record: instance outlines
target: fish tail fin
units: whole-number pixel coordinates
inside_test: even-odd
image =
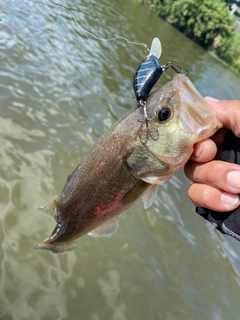
[[[37,245],[34,249],[36,250],[40,249],[52,251],[54,253],[58,254],[62,254],[72,250],[77,246],[75,242],[72,242],[64,244],[59,244],[51,243],[51,242],[50,238],[47,238],[41,243]]]
[[[45,213],[49,214],[54,217],[57,205],[57,200],[54,200],[54,201],[49,204],[50,205],[44,206],[40,206],[36,209],[44,211]]]

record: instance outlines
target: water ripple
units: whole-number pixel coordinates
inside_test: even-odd
[[[239,245],[233,240],[216,234],[212,227],[194,213],[194,208],[187,196],[188,182],[181,170],[167,184],[161,187],[152,207],[145,211],[141,202],[120,216],[120,231],[111,238],[101,239],[80,238],[78,242],[78,248],[68,255],[58,256],[45,252],[36,252],[32,248],[50,234],[55,224],[54,220],[36,209],[40,205],[45,205],[57,197],[67,176],[99,137],[119,118],[136,105],[132,87],[132,77],[137,66],[147,53],[143,47],[130,45],[123,41],[103,42],[96,40],[77,27],[70,14],[62,9],[45,6],[40,2],[25,0],[20,2],[15,0],[1,1],[0,58],[0,245],[0,318],[23,320],[30,319],[89,319],[93,320],[110,319],[138,319],[236,319],[239,314]],[[240,84],[239,79],[195,44],[136,2],[113,0],[72,1],[63,0],[56,2],[71,9],[77,19],[84,27],[100,37],[126,36],[131,40],[150,44],[154,36],[159,36],[163,44],[162,63],[170,61],[190,71],[190,77],[201,93],[223,98],[238,98],[236,89]],[[158,85],[170,80],[174,74],[170,71],[163,74]]]

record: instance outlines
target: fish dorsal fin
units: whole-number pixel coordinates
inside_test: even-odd
[[[50,216],[54,216],[56,210],[57,204],[57,200],[54,200],[53,202],[46,206],[40,206],[36,209],[44,211],[46,213],[52,215]]]
[[[157,184],[154,184],[152,185],[147,189],[143,195],[142,200],[143,198],[144,207],[145,209],[149,208],[152,204],[157,192],[158,186]]]
[[[118,224],[119,226],[118,219],[115,217],[102,224],[98,227],[94,229],[90,232],[87,234],[92,237],[97,237],[110,236],[114,234],[118,229]]]

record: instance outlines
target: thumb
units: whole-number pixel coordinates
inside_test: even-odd
[[[218,100],[214,98],[210,97],[206,97],[205,99],[210,106],[211,108],[216,114],[217,119],[223,124],[223,126],[234,132],[235,136],[240,137],[240,101],[236,100]]]

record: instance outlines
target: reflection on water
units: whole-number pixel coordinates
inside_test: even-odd
[[[46,205],[57,196],[67,176],[93,144],[113,123],[136,104],[132,88],[132,77],[136,67],[146,54],[144,48],[127,44],[123,41],[100,42],[78,29],[71,16],[65,11],[32,1],[1,1],[0,58],[0,218],[0,319],[87,319],[92,320],[111,319],[115,320],[136,319],[236,319],[239,314],[239,245],[236,241],[214,232],[211,226],[194,214],[194,208],[187,197],[188,182],[181,171],[159,190],[158,196],[151,208],[145,211],[141,202],[120,216],[120,231],[109,239],[93,239],[86,236],[79,239],[77,249],[67,255],[57,256],[47,252],[36,252],[32,248],[51,232],[55,223],[51,217],[35,210],[40,205]],[[202,94],[228,99],[239,98],[238,89],[240,82],[236,75],[211,57],[199,47],[134,1],[103,0],[99,1],[65,1],[58,3],[69,7],[85,28],[101,37],[126,36],[131,40],[150,44],[153,37],[158,36],[163,44],[162,63],[170,61],[190,71],[191,80]],[[163,74],[160,84],[170,80],[173,74],[171,70]]]

